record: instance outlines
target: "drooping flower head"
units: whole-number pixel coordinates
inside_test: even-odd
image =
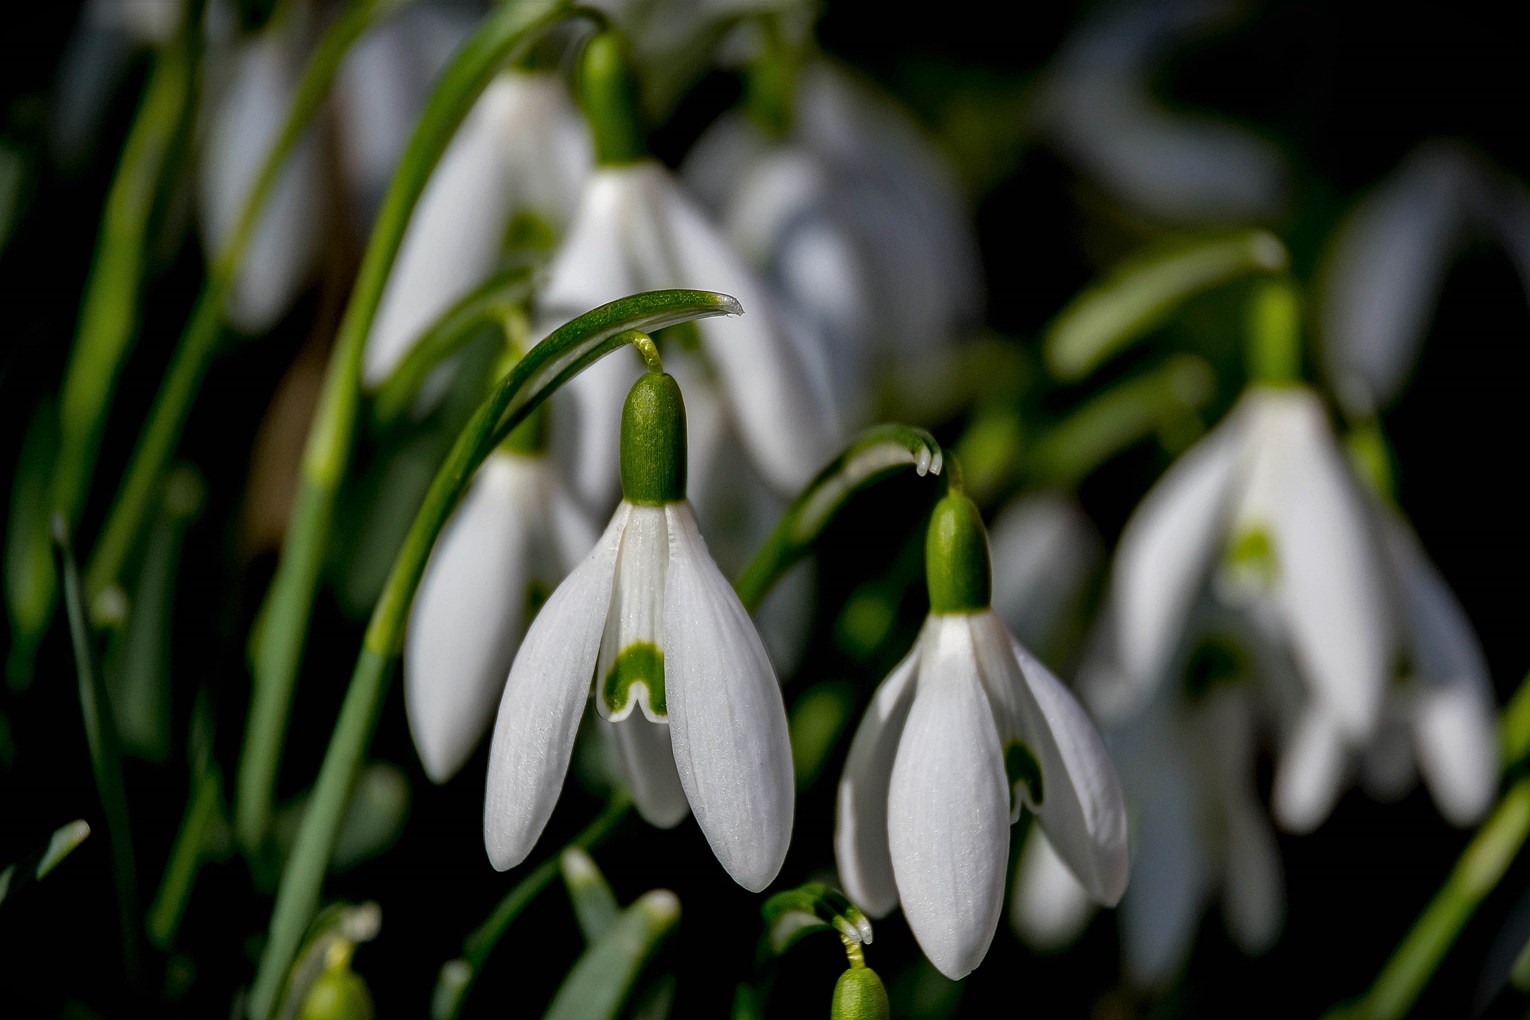
[[[930,961],[949,978],[961,978],[982,962],[1002,913],[1011,824],[1028,808],[1091,898],[1111,906],[1120,899],[1127,879],[1126,818],[1120,784],[1100,737],[1076,700],[1010,633],[990,607],[991,576],[987,540],[977,508],[965,495],[954,491],[938,504],[929,527],[926,558],[931,611],[914,648],[879,687],[852,744],[839,790],[835,847],[841,880],[850,898],[875,918],[901,903],[912,930]]]
[[[529,629],[505,685],[492,745],[485,813],[485,842],[495,868],[508,869],[530,853],[557,800],[581,717],[592,692],[599,717],[612,728],[639,812],[657,826],[675,825],[690,810],[719,860],[738,883],[755,892],[770,884],[782,864],[790,837],[794,805],[793,773],[784,706],[773,668],[746,610],[707,552],[686,497],[686,424],[682,393],[672,377],[653,370],[634,383],[621,414],[621,480],[624,497],[594,550],[554,592]]]

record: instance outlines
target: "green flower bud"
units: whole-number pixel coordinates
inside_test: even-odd
[[[616,166],[637,162],[647,155],[639,98],[639,84],[624,40],[616,32],[606,31],[596,36],[587,44],[583,54],[579,87],[581,101],[590,123],[595,143],[597,160],[601,165]]]
[[[686,499],[687,465],[687,439],[685,407],[679,386],[671,375],[651,372],[639,379],[629,392],[623,409],[620,445],[620,470],[624,496],[630,502],[641,505],[662,505]]]
[[[299,1020],[372,1020],[374,1013],[372,999],[363,979],[347,967],[329,970],[319,977],[308,990],[298,1014]]]
[[[890,1020],[890,1003],[885,987],[876,973],[868,967],[860,966],[849,969],[842,973],[835,986],[831,1008],[831,1020]]]
[[[991,595],[991,568],[986,531],[976,505],[962,492],[952,491],[938,502],[933,512],[927,535],[926,550],[926,571],[931,613],[942,614],[982,612],[989,608]]]

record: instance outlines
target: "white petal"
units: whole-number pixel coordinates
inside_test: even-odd
[[[1059,856],[1040,827],[1032,827],[1018,861],[1011,894],[1010,919],[1017,936],[1034,950],[1045,953],[1058,952],[1073,944],[1083,932],[1096,909],[1093,900]]]
[[[1452,824],[1465,827],[1476,823],[1485,815],[1497,792],[1500,766],[1499,735],[1493,710],[1471,691],[1460,687],[1443,687],[1421,691],[1415,711],[1414,734],[1421,773],[1440,812]]]
[[[524,468],[524,459],[497,454],[489,458],[441,535],[428,561],[411,614],[404,654],[406,715],[425,770],[433,782],[444,783],[461,768],[480,740],[499,699],[526,624],[529,542],[537,524],[520,514],[515,488],[535,483]]]
[[[1149,492],[1127,522],[1118,546],[1112,576],[1111,609],[1123,678],[1131,685],[1112,696],[1091,691],[1091,701],[1115,719],[1133,713],[1160,680],[1183,634],[1186,619],[1215,555],[1221,551],[1243,435],[1244,417],[1236,408],[1224,423],[1184,454]]]
[[[1309,706],[1279,754],[1272,792],[1272,812],[1278,824],[1287,831],[1297,834],[1305,834],[1314,830],[1327,819],[1343,790],[1349,771],[1348,752],[1340,725],[1318,706]]]
[[[1035,810],[1041,826],[1057,851],[1092,897],[1107,907],[1117,904],[1125,887],[1128,873],[1127,822],[1124,798],[1114,765],[1093,723],[1070,692],[1008,633],[994,612],[969,617],[981,671],[1000,721],[1001,740],[1022,739],[1041,766],[1043,801]]]
[[[628,674],[633,683],[624,690],[613,689],[612,676],[623,654],[638,646],[650,646],[658,652],[657,669],[663,670],[663,616],[666,570],[670,556],[666,513],[661,507],[634,505],[630,507],[618,555],[610,608],[596,666],[596,707],[601,716],[612,722],[621,722],[637,709],[652,722],[663,720],[663,676],[645,671],[641,679]]]
[[[853,739],[838,788],[834,844],[840,882],[847,896],[872,918],[883,918],[899,903],[888,846],[887,797],[894,759],[913,697],[920,656],[919,641],[877,688]]]
[[[1247,397],[1256,411],[1254,448],[1246,487],[1237,512],[1235,530],[1264,529],[1272,541],[1275,565],[1273,598],[1286,627],[1295,659],[1312,693],[1323,702],[1332,720],[1356,738],[1366,738],[1375,724],[1393,660],[1390,615],[1377,542],[1369,511],[1341,453],[1316,395],[1304,388],[1260,389]]]
[[[1092,523],[1073,498],[1051,490],[1028,494],[1010,502],[998,514],[989,533],[994,567],[992,606],[1023,645],[1044,651],[1059,639],[1060,626],[1072,610],[1076,609],[1102,557],[1102,543]]]
[[[1010,803],[998,730],[979,674],[969,628],[962,619],[947,617],[923,642],[916,695],[903,730],[893,768],[888,797],[888,839],[895,878],[906,917],[924,953],[939,971],[954,980],[969,974],[985,957],[1003,909],[1003,890],[1008,861]]]
[[[752,891],[762,890],[774,879],[783,862],[790,839],[794,806],[794,777],[785,710],[779,686],[757,632],[733,590],[707,552],[687,503],[668,504],[670,563],[666,588],[664,629],[668,707],[676,766],[692,809],[717,858],[737,882]]]
[[[649,824],[665,829],[674,827],[691,812],[676,769],[668,723],[651,722],[639,711],[618,723],[611,723],[599,717],[599,725],[608,732],[618,751],[625,776],[638,812]]]
[[[485,844],[496,870],[505,870],[522,861],[534,846],[558,799],[582,713],[588,697],[610,598],[617,553],[627,516],[626,506],[620,507],[594,550],[555,591],[534,620],[511,669],[500,705],[492,743],[485,806]]]
[[[1283,868],[1275,835],[1257,804],[1244,802],[1230,807],[1227,813],[1227,842],[1222,906],[1224,922],[1233,940],[1246,955],[1257,956],[1271,949],[1279,937],[1285,914],[1285,894]]]

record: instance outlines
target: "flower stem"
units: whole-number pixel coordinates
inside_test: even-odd
[[[363,350],[412,212],[433,170],[465,116],[499,68],[548,25],[564,14],[565,6],[553,0],[524,0],[499,6],[462,46],[427,103],[381,208],[332,351],[321,396],[307,440],[292,521],[264,607],[253,650],[252,706],[237,779],[236,832],[246,852],[257,852],[267,833],[292,697],[338,491],[356,433]],[[261,1015],[271,1007],[275,985],[257,988],[251,1015]]]
[[[221,772],[213,765],[193,779],[192,791],[158,891],[146,915],[145,925],[150,941],[159,949],[167,951],[172,947],[201,867],[208,855],[209,847],[215,843],[213,833],[222,826],[226,845],[226,822],[220,819]]]
[[[432,483],[375,605],[340,713],[292,851],[283,871],[268,937],[250,999],[250,1018],[258,1020],[268,1017],[304,931],[317,908],[322,885],[354,782],[363,762],[387,688],[393,660],[400,647],[413,597],[436,539],[479,466],[496,445],[565,382],[602,357],[631,341],[636,334],[697,317],[741,313],[738,303],[728,296],[696,291],[660,291],[628,297],[596,309],[561,327],[532,349],[494,389],[459,436]],[[275,618],[268,618],[262,626],[269,632]]]
[[[81,710],[96,784],[106,819],[117,890],[124,963],[129,980],[137,982],[139,966],[139,929],[136,875],[121,757],[112,711],[101,672],[94,662],[82,599],[81,586],[64,513],[56,510],[53,516],[53,537],[60,561],[58,566],[63,582],[64,599],[75,660]]]
[[[139,540],[205,374],[212,363],[221,339],[225,304],[261,216],[292,151],[297,147],[327,97],[341,63],[353,44],[375,21],[401,7],[399,0],[353,0],[323,35],[304,71],[281,132],[268,152],[231,232],[209,270],[191,316],[177,346],[86,569],[86,598],[91,601],[109,586],[119,583],[120,572]]]

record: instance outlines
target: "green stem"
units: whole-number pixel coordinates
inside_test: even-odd
[[[375,606],[337,722],[292,851],[283,872],[269,933],[250,1001],[250,1018],[260,1020],[268,1016],[304,931],[315,910],[351,790],[366,753],[387,688],[393,660],[400,647],[412,601],[433,544],[479,466],[495,446],[568,379],[642,333],[698,317],[742,313],[738,303],[728,296],[696,291],[660,291],[628,297],[596,309],[561,327],[532,349],[495,388],[456,441],[430,487]]]
[[[1530,674],[1527,674],[1503,711],[1500,723],[1503,763],[1506,768],[1512,768],[1520,764],[1530,752]]]
[[[53,539],[58,550],[60,575],[63,579],[64,599],[75,658],[80,704],[94,775],[106,820],[116,882],[125,968],[130,980],[137,981],[139,962],[139,929],[135,866],[121,758],[115,725],[101,672],[94,662],[81,594],[81,586],[65,515],[56,510],[53,519]]]
[[[92,600],[106,588],[116,583],[151,514],[163,476],[179,442],[192,406],[221,339],[225,304],[264,209],[291,155],[309,128],[327,96],[342,61],[357,38],[382,17],[405,5],[399,0],[353,0],[321,38],[301,78],[281,132],[267,154],[234,227],[213,262],[142,431],[99,538],[90,557],[86,574],[87,598]]]
[[[219,826],[226,825],[219,817],[221,775],[215,766],[194,779],[192,792],[157,894],[149,909],[145,924],[151,942],[160,949],[167,951],[171,948],[185,912],[198,873],[206,857],[212,834]]]
[[[833,461],[823,469],[789,507],[769,538],[733,585],[746,608],[755,609],[778,580],[799,560],[806,556],[841,506],[858,490],[898,470],[913,466],[919,474],[941,474],[944,458],[940,445],[924,430],[896,424],[884,424],[863,432]]]
[[[254,650],[252,704],[237,780],[236,832],[246,852],[257,852],[268,831],[291,700],[341,479],[351,452],[357,422],[364,346],[413,210],[433,170],[459,126],[495,73],[545,27],[564,15],[565,6],[553,0],[523,0],[499,6],[458,51],[426,105],[381,208],[336,339],[305,450],[293,518],[265,604]],[[276,989],[272,986],[251,1002],[267,1010]]]
[[[1372,1020],[1399,1020],[1411,1010],[1419,995],[1481,902],[1498,884],[1530,834],[1530,777],[1515,783],[1469,843],[1442,888],[1414,924],[1365,996],[1354,1004],[1334,1011],[1331,1015]]]

